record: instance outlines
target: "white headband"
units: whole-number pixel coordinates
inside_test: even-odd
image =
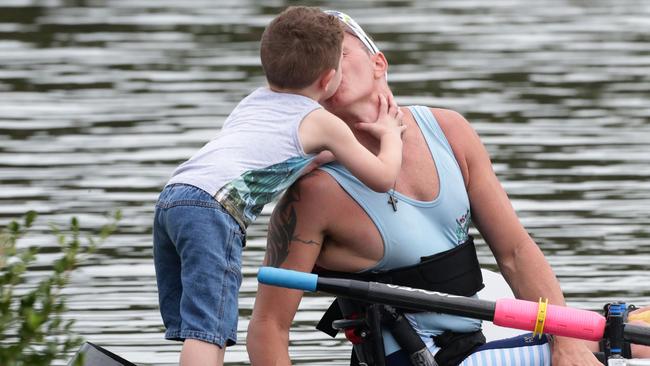
[[[377,54],[379,50],[372,40],[364,31],[355,20],[348,15],[339,11],[331,10],[326,10],[325,13],[336,17],[345,24],[347,29],[353,33],[364,45],[372,54]]]

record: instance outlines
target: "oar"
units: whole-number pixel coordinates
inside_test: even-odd
[[[540,329],[540,304],[529,301],[514,299],[500,299],[495,302],[387,284],[346,279],[322,277],[314,274],[263,266],[258,273],[258,282],[265,284],[307,291],[321,291],[335,295],[368,302],[381,303],[397,307],[423,311],[432,311],[490,321],[500,326],[530,331],[539,330],[544,333],[595,341],[602,340],[605,331],[606,319],[596,312],[554,305],[546,306],[544,318]],[[631,342],[639,344],[650,345],[650,327],[626,324],[624,328],[624,337]]]

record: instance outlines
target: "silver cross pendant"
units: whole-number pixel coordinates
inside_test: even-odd
[[[397,210],[397,205],[398,201],[396,197],[395,199],[395,196],[389,194],[389,200],[386,202],[392,206],[394,212],[398,211]]]

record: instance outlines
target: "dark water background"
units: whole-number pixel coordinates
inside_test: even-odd
[[[74,274],[69,290],[70,316],[77,319],[76,330],[89,339],[141,364],[175,364],[179,345],[162,340],[151,254],[151,220],[154,200],[174,168],[214,135],[238,100],[264,82],[257,55],[257,41],[270,19],[292,1],[213,0],[157,1],[133,0],[90,1],[42,0],[0,0],[0,221],[4,223],[32,208],[41,213],[35,232],[22,245],[40,245],[44,252],[30,274],[36,277],[57,254],[57,245],[48,235],[48,222],[66,223],[74,214],[85,227],[97,227],[106,222],[104,214],[119,208],[125,213],[120,230]],[[595,310],[612,298],[650,304],[650,2],[643,0],[505,0],[324,1],[309,4],[347,11],[373,36],[391,63],[390,80],[400,105],[421,104],[455,109],[465,115],[482,137],[494,161],[494,166],[523,222],[550,259],[571,305]],[[291,351],[296,364],[345,365],[348,347],[311,329],[329,299],[310,296],[303,302],[294,326]],[[249,232],[240,305],[240,339],[243,343],[256,287],[254,275],[262,259],[270,205]],[[246,364],[248,359],[242,344],[229,350],[225,359],[233,364]],[[494,264],[484,243],[479,248],[481,261],[490,268]]]

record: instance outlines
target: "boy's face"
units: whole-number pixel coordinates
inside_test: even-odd
[[[342,78],[343,58],[343,53],[342,51],[341,56],[339,62],[339,66],[335,73],[334,77],[332,79],[328,85],[325,95],[323,99],[327,99],[334,95],[341,83]]]

